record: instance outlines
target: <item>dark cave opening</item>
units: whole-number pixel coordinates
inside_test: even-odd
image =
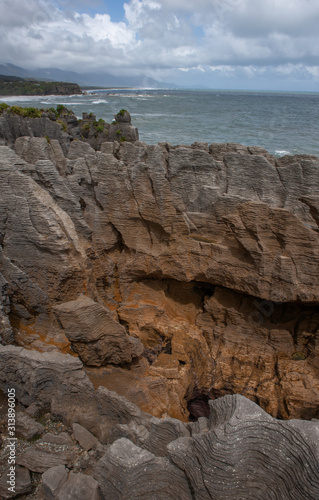
[[[187,402],[187,407],[189,414],[189,421],[194,422],[198,420],[198,418],[203,417],[209,418],[210,413],[209,400],[209,396],[205,394],[198,394]]]

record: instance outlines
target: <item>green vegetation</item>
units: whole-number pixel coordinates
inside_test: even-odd
[[[295,361],[305,360],[306,359],[306,355],[304,353],[300,352],[296,352],[292,354],[291,359]]]
[[[82,92],[79,86],[75,83],[61,82],[47,82],[22,79],[18,80],[13,77],[0,77],[0,95],[60,95],[81,94]]]
[[[0,103],[0,114],[1,114],[10,107],[8,104],[4,103]]]
[[[96,136],[99,132],[100,133],[104,132],[105,126],[105,120],[101,119],[97,120],[99,121],[94,121],[93,124],[95,130],[95,134]]]
[[[46,135],[45,137],[48,143],[51,144],[51,140],[50,140],[49,136]]]
[[[37,118],[41,117],[44,111],[45,110],[32,107],[28,107],[24,108],[19,106],[11,106],[11,107],[4,103],[3,102],[0,106],[0,113],[2,113],[5,111],[10,114],[18,115],[24,117]]]
[[[0,103],[0,115],[4,113],[8,115],[16,115],[25,118],[36,118],[47,117],[52,120],[58,122],[64,132],[68,132],[68,116],[72,116],[72,124],[75,116],[72,110],[68,109],[62,104],[57,105],[57,108],[42,108],[11,106],[5,103]],[[96,137],[101,133],[108,135],[108,129],[109,125],[101,118],[99,120],[89,121],[78,120],[77,122],[81,129],[82,138],[86,139],[90,137],[90,134]],[[119,139],[124,142],[126,139],[122,134],[122,130],[118,130]],[[49,136],[45,136],[49,144],[50,140]],[[93,115],[91,114],[87,116]]]
[[[58,122],[61,126],[63,130],[63,131],[67,132],[67,127],[66,123],[61,120],[57,120],[57,124]]]
[[[64,105],[59,104],[58,106],[57,104],[56,113],[59,115],[61,115],[64,110],[65,112],[66,108]]]
[[[124,109],[121,109],[117,114],[117,115],[121,116],[125,116],[123,115],[128,111]]]
[[[72,115],[73,113],[72,111],[67,109],[64,105],[58,105],[56,110],[52,107],[47,109],[43,108],[25,107],[25,108],[18,106],[10,106],[5,103],[0,103],[0,115],[5,112],[12,115],[17,115],[22,117],[35,118],[41,118],[45,114],[49,114],[50,119],[55,119],[63,115]],[[61,125],[66,132],[67,125],[61,120],[57,120]],[[54,117],[51,115],[54,114]]]
[[[91,123],[89,122],[85,123],[81,126],[81,133],[83,138],[88,138],[91,128]]]

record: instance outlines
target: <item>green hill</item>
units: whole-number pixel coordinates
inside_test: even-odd
[[[48,82],[31,80],[27,80],[19,77],[3,75],[0,75],[0,96],[25,95],[61,95],[82,94],[81,89],[77,83],[61,82]]]

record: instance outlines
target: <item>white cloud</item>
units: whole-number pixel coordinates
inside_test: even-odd
[[[241,73],[251,78],[269,73],[286,78],[298,76],[318,80],[319,38],[318,28],[319,20],[319,2],[315,0],[265,0],[261,2],[254,0],[197,0],[194,11],[194,0],[131,0],[124,3],[125,22],[113,22],[109,14],[104,12],[94,15],[77,11],[85,7],[102,4],[99,0],[93,2],[66,0],[2,0],[0,4],[0,36],[3,61],[30,67],[47,67],[54,66],[81,72],[96,70],[104,70],[111,73],[142,73],[159,78],[169,78],[175,74],[178,68],[186,74],[212,72],[229,76]]]

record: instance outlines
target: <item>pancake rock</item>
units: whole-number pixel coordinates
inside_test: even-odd
[[[209,414],[208,399],[235,393],[243,394],[274,416],[282,418],[318,418],[319,396],[318,358],[319,246],[319,159],[305,155],[277,159],[261,148],[233,144],[147,145],[139,140],[104,142],[98,152],[87,142],[52,136],[52,141],[23,131],[26,136],[17,138],[13,150],[6,146],[0,147],[0,267],[5,287],[1,328],[2,344],[15,342],[18,346],[50,354],[58,351],[79,356],[93,385],[117,392],[156,417],[170,417],[185,420]],[[131,126],[124,110],[116,116],[118,126]],[[126,429],[127,435],[134,435],[133,429]]]
[[[209,418],[200,417],[198,421],[186,425],[173,418],[159,419],[141,411],[136,405],[104,387],[94,390],[79,359],[73,358],[68,354],[38,353],[15,346],[0,346],[0,387],[6,391],[8,387],[16,389],[17,401],[26,407],[25,414],[34,414],[34,405],[69,425],[69,433],[46,434],[27,448],[17,446],[17,463],[25,472],[18,487],[23,486],[28,470],[42,474],[42,498],[81,498],[80,491],[92,490],[92,498],[111,498],[115,500],[128,499],[217,499],[247,498],[259,500],[273,499],[292,500],[316,500],[319,486],[319,422],[315,418],[311,421],[293,420],[276,420],[251,401],[240,395],[229,395],[209,402]],[[83,451],[90,450],[88,455],[79,451],[79,445]],[[75,456],[80,460],[80,474]]]
[[[222,398],[210,402],[211,412],[207,431],[195,434],[192,438],[181,438],[168,444],[169,455],[174,463],[185,472],[190,482],[196,500],[230,500],[236,498],[266,500],[293,500],[314,499],[318,496],[319,480],[319,446],[318,422],[276,421],[257,406],[242,396],[236,395]]]

